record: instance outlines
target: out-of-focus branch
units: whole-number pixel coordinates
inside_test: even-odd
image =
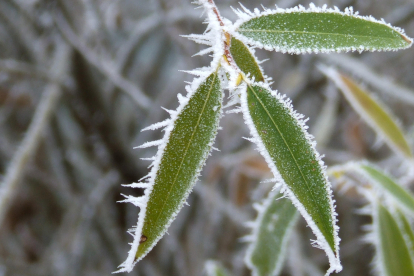
[[[102,57],[99,57],[83,43],[73,31],[68,24],[64,19],[62,14],[58,13],[55,17],[56,22],[59,29],[73,47],[76,48],[87,61],[94,66],[114,84],[118,87],[134,100],[136,104],[140,107],[145,110],[149,109],[151,107],[152,103],[151,99],[146,96],[135,84],[121,76],[115,69],[115,65],[111,64],[108,60],[102,60]]]
[[[39,66],[34,66],[34,65],[19,61],[12,59],[3,59],[5,60],[0,60],[0,71],[2,71],[15,74],[23,74],[27,76],[31,76],[46,80],[51,82],[55,82],[59,81],[57,80],[52,79],[47,69]]]
[[[39,143],[43,131],[47,125],[59,100],[61,93],[61,87],[55,83],[51,83],[46,87],[28,130],[19,148],[10,163],[6,171],[3,183],[0,187],[0,224],[1,226],[9,205],[13,198],[19,184],[19,180],[23,174],[25,166],[36,149]],[[62,42],[56,51],[53,65],[50,73],[58,79],[65,75],[68,68],[70,52],[70,48]]]
[[[119,72],[122,72],[126,64],[131,57],[132,51],[145,35],[149,33],[153,30],[162,25],[170,25],[184,19],[199,19],[200,12],[196,10],[192,9],[183,10],[182,8],[177,8],[164,13],[157,13],[153,15],[147,17],[138,22],[129,39],[121,46],[116,55],[117,65]]]

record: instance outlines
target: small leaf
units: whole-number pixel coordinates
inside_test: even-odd
[[[173,125],[167,127],[164,139],[167,143],[160,145],[148,183],[149,187],[142,198],[128,200],[141,208],[137,227],[133,229],[134,239],[128,258],[117,272],[131,271],[134,264],[140,260],[152,249],[165,233],[170,225],[185,202],[195,183],[202,167],[212,147],[217,132],[221,109],[223,95],[220,85],[220,80],[217,72],[209,75],[198,87],[195,91],[190,92],[188,96],[189,100],[184,102],[172,116]]]
[[[359,167],[362,173],[372,180],[372,183],[379,187],[387,192],[387,194],[393,198],[396,204],[398,204],[402,209],[406,210],[412,214],[414,214],[414,198],[412,194],[408,191],[395,182],[393,179],[376,169],[372,166],[368,164],[360,164]]]
[[[215,261],[214,261],[208,260],[205,265],[206,271],[207,276],[226,276],[230,275],[223,267],[221,264]]]
[[[249,74],[249,79],[253,79],[257,82],[263,82],[264,80],[263,74],[261,69],[256,59],[245,44],[236,38],[232,37],[231,42],[230,52],[235,62],[242,72],[247,75]]]
[[[351,79],[338,72],[334,69],[321,66],[321,69],[326,75],[332,79],[341,90],[348,101],[355,110],[378,134],[384,138],[388,145],[398,153],[409,159],[413,158],[410,147],[401,129],[393,117],[380,102],[369,95],[363,88],[358,85]]]
[[[235,25],[236,37],[252,45],[270,50],[299,54],[300,53],[322,52],[359,51],[366,50],[373,51],[396,50],[411,47],[412,39],[408,38],[401,29],[392,27],[384,22],[376,20],[371,17],[365,17],[353,14],[352,7],[341,13],[338,9],[318,8],[311,4],[310,10],[300,6],[289,9],[264,10],[261,14],[258,10],[254,13],[247,11],[243,14],[239,11],[240,20]]]
[[[259,213],[257,218],[254,223],[253,232],[251,238],[252,240],[247,250],[245,261],[247,265],[252,271],[254,276],[274,276],[279,274],[283,266],[283,262],[285,258],[288,241],[297,217],[297,213],[296,209],[289,200],[284,198],[278,199],[280,196],[279,190],[275,190],[270,193],[264,202],[259,208]]]
[[[378,267],[384,276],[410,276],[414,275],[414,268],[407,245],[395,219],[385,207],[379,203],[376,203],[374,218],[374,228],[377,235],[377,239],[375,243],[378,255],[377,264]]]
[[[242,91],[241,100],[244,118],[261,153],[265,158],[273,173],[283,186],[283,192],[289,197],[310,226],[317,238],[316,245],[324,250],[328,256],[331,266],[327,273],[341,270],[339,258],[339,239],[337,235],[337,229],[334,208],[331,193],[331,187],[327,179],[323,163],[315,149],[315,144],[305,129],[307,128],[302,120],[302,116],[293,111],[290,102],[268,88],[258,84],[248,84],[247,89]]]

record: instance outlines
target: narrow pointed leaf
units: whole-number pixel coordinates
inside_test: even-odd
[[[219,263],[215,261],[210,261],[212,260],[208,261],[207,261],[205,266],[206,268],[207,276],[228,276],[230,275],[223,266]]]
[[[242,94],[241,99],[243,114],[261,154],[263,155],[276,178],[283,184],[283,192],[289,197],[310,226],[317,238],[316,245],[324,250],[328,256],[331,266],[327,273],[341,270],[339,259],[339,239],[337,235],[336,217],[331,194],[331,187],[326,175],[323,163],[315,149],[315,144],[306,130],[302,117],[293,110],[289,101],[267,87],[257,84],[249,84]]]
[[[368,164],[362,164],[358,167],[364,175],[368,176],[368,178],[372,180],[372,183],[386,192],[390,196],[394,199],[395,203],[405,210],[414,215],[414,196],[400,185],[395,182],[392,178],[381,172],[372,166]]]
[[[400,222],[400,227],[406,242],[411,258],[414,263],[414,233],[412,228],[407,218],[404,213],[399,210],[397,210],[397,215]]]
[[[411,46],[412,40],[405,35],[403,30],[392,27],[384,22],[376,20],[371,17],[365,17],[354,14],[351,8],[341,12],[337,9],[318,8],[312,5],[308,10],[301,6],[289,9],[266,10],[263,12],[255,11],[255,13],[248,12],[238,15],[242,18],[237,22],[235,31],[239,34],[238,38],[255,46],[278,51],[291,53],[332,52],[364,50],[375,51],[404,49]]]
[[[258,216],[254,223],[253,233],[251,238],[252,240],[247,250],[245,261],[247,266],[252,270],[254,276],[275,276],[279,274],[283,266],[283,262],[285,258],[288,241],[294,225],[297,220],[297,211],[293,204],[287,199],[278,199],[281,195],[278,190],[270,193],[259,210]]]
[[[185,202],[195,183],[202,167],[212,147],[217,132],[219,119],[221,114],[222,94],[218,72],[211,74],[195,89],[187,96],[189,100],[183,103],[172,116],[172,125],[167,127],[165,137],[165,144],[160,146],[148,183],[151,187],[145,190],[144,201],[140,206],[138,224],[134,233],[134,241],[127,260],[120,267],[122,268],[117,272],[131,271],[134,264],[145,256],[163,236]]]
[[[321,69],[326,75],[332,79],[341,90],[346,98],[358,114],[382,137],[393,150],[405,157],[411,159],[413,156],[409,145],[400,127],[394,117],[380,102],[369,95],[369,93],[351,79],[331,68],[327,68],[321,67]]]
[[[383,205],[377,203],[374,218],[374,222],[377,239],[376,244],[376,248],[378,256],[377,262],[378,262],[377,266],[384,276],[393,276],[397,275],[402,276],[410,276],[414,275],[414,267],[407,245],[395,219]]]
[[[244,74],[249,75],[249,79],[253,79],[257,82],[264,82],[264,77],[262,71],[256,59],[244,43],[237,39],[233,37],[231,39],[231,44],[230,51],[233,58],[235,62],[240,69]]]

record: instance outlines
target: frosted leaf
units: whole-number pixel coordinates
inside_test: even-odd
[[[293,110],[290,100],[272,90],[265,84],[248,84],[241,94],[241,105],[245,121],[248,126],[253,137],[253,141],[258,147],[259,152],[263,155],[276,179],[282,184],[281,190],[293,203],[305,219],[317,238],[315,244],[326,252],[331,266],[327,273],[338,272],[342,269],[339,259],[339,244],[338,229],[331,188],[325,171],[326,167],[315,149],[316,144],[313,140],[313,137],[306,132],[306,126],[302,115]]]
[[[361,16],[353,12],[353,8],[348,8],[342,13],[336,7],[332,9],[325,6],[319,8],[312,4],[307,9],[300,5],[296,7],[288,9],[277,8],[273,10],[267,9],[260,13],[257,9],[253,12],[245,10],[235,12],[241,18],[234,24],[234,28],[230,30],[231,34],[245,43],[268,50],[273,50],[284,53],[298,54],[358,51],[385,51],[409,48],[412,44],[412,39],[406,36],[402,29],[393,27],[382,20],[377,20],[370,16]]]
[[[208,155],[211,150],[217,132],[219,119],[221,115],[221,108],[223,95],[217,70],[207,77],[194,80],[189,87],[188,91],[187,100],[181,102],[177,110],[171,112],[171,120],[165,129],[164,138],[158,141],[144,143],[140,148],[158,144],[158,151],[152,164],[152,169],[145,184],[133,183],[130,187],[145,188],[143,197],[128,196],[121,202],[128,202],[140,207],[140,211],[137,225],[133,231],[134,239],[126,261],[119,266],[118,272],[130,272],[135,264],[149,252],[163,236],[179,211],[183,206],[196,181]]]
[[[269,193],[268,197],[264,200],[263,204],[255,204],[254,207],[258,212],[257,218],[253,224],[253,233],[245,239],[250,242],[246,253],[245,262],[248,267],[252,270],[254,276],[278,275],[282,267],[285,257],[287,244],[297,217],[297,213],[296,209],[289,200],[285,199],[281,200],[276,199],[280,196],[279,190],[275,190]]]

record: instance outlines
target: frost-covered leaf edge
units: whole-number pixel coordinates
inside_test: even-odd
[[[277,92],[271,89],[269,85],[265,83],[254,83],[250,85],[258,85],[271,92],[272,95],[278,100],[284,103],[285,107],[289,110],[291,115],[297,122],[304,132],[307,140],[311,145],[319,164],[322,169],[325,182],[325,186],[329,200],[331,211],[333,225],[335,249],[336,252],[333,252],[330,246],[317,226],[300,202],[284,181],[266,149],[255,127],[247,105],[247,84],[243,84],[240,88],[241,98],[241,108],[245,122],[254,138],[248,139],[257,145],[257,150],[261,153],[268,165],[277,181],[281,186],[281,193],[282,193],[289,198],[304,218],[317,239],[313,244],[315,246],[325,251],[325,252],[329,259],[330,267],[326,273],[326,276],[335,271],[338,272],[342,270],[339,257],[339,245],[340,239],[338,235],[339,227],[335,224],[337,223],[334,201],[332,198],[332,192],[326,172],[326,167],[323,162],[320,155],[316,150],[316,144],[312,135],[311,135],[306,131],[308,127],[305,120],[303,120],[303,115],[296,112],[293,108],[290,100],[281,95]]]
[[[252,233],[248,236],[243,238],[249,242],[249,246],[246,250],[244,261],[247,267],[249,267],[252,271],[254,276],[258,275],[256,267],[251,261],[251,257],[255,248],[256,248],[257,238],[259,234],[260,226],[262,225],[265,213],[270,206],[273,200],[280,200],[275,198],[280,192],[280,188],[271,191],[263,201],[264,202],[254,205],[254,206],[258,213],[257,218],[248,225],[252,225]],[[297,212],[293,215],[292,219],[287,227],[287,233],[284,238],[282,245],[282,249],[280,253],[281,257],[280,257],[275,265],[271,275],[278,275],[283,266],[283,262],[286,251],[286,247],[289,240],[291,233],[288,232],[296,225],[298,214]]]
[[[122,264],[118,266],[119,269],[112,273],[131,272],[136,263],[137,263],[148,254],[166,232],[168,227],[179,213],[177,212],[172,216],[163,232],[155,243],[148,249],[147,253],[143,255],[139,258],[135,259],[141,237],[145,219],[147,204],[152,191],[156,174],[158,170],[166,147],[169,140],[170,135],[174,128],[175,122],[188,103],[191,98],[195,93],[200,85],[212,74],[217,74],[217,78],[221,78],[217,69],[213,69],[212,67],[197,69],[197,73],[200,77],[193,80],[191,84],[186,86],[187,96],[178,95],[179,101],[179,105],[175,111],[169,111],[171,116],[168,120],[168,124],[161,122],[145,128],[142,130],[152,129],[162,125],[164,126],[163,130],[165,133],[163,138],[161,139],[162,143],[157,143],[158,149],[156,155],[150,159],[154,161],[150,165],[152,168],[148,174],[139,180],[140,182],[146,179],[148,181],[129,184],[124,186],[135,188],[145,188],[143,196],[139,197],[125,196],[127,198],[121,202],[131,203],[140,208],[137,226],[128,231],[134,238],[127,258]],[[211,154],[212,148],[216,135],[213,136],[210,142],[210,149],[204,157],[204,163],[199,168],[193,181],[194,184],[197,180],[208,156]],[[191,192],[191,189],[189,189],[183,199],[178,209],[180,210],[183,206],[188,196]],[[218,126],[220,119],[222,116],[222,110],[220,107],[220,112],[216,124],[216,133],[219,128]]]
[[[393,200],[394,204],[404,211],[414,217],[414,208],[411,208],[402,203],[401,200],[386,188],[369,174],[364,167],[369,167],[376,171],[383,176],[389,179],[396,187],[398,189],[407,194],[408,197],[414,198],[412,193],[404,187],[398,184],[396,180],[382,169],[374,164],[366,160],[360,161],[351,161],[342,165],[339,165],[331,167],[328,173],[333,174],[336,172],[355,172],[375,187],[381,191]],[[364,189],[360,189],[363,195],[367,196],[367,195]],[[360,188],[358,185],[356,188]]]
[[[381,238],[378,214],[379,214],[379,209],[382,208],[393,218],[395,222],[403,240],[406,241],[406,240],[403,236],[403,231],[398,224],[398,222],[393,216],[391,212],[384,206],[379,201],[373,194],[367,196],[371,202],[372,213],[373,223],[372,232],[368,234],[371,237],[367,240],[372,243],[376,249],[376,252],[372,262],[373,268],[377,275],[388,276],[394,276],[394,275],[386,273],[385,262],[383,254],[383,251],[381,243]],[[407,246],[407,250],[410,254],[410,251],[407,244],[405,244]],[[363,193],[368,194],[368,190]]]
[[[377,51],[394,51],[398,50],[393,48],[377,49],[369,49],[352,47],[333,49],[321,49],[313,48],[306,49],[300,48],[294,49],[290,48],[274,47],[270,45],[265,45],[250,38],[248,38],[239,33],[237,30],[242,24],[254,18],[281,13],[334,13],[361,19],[384,25],[401,34],[402,38],[408,42],[410,42],[404,49],[411,47],[413,43],[413,39],[408,37],[402,28],[392,26],[391,24],[387,23],[382,19],[378,20],[371,16],[362,16],[353,11],[353,7],[346,7],[343,13],[335,6],[329,9],[325,3],[322,7],[318,7],[311,2],[308,9],[301,5],[286,9],[280,8],[276,5],[276,9],[273,10],[263,7],[263,12],[256,8],[255,8],[253,12],[241,5],[243,11],[239,9],[233,9],[233,10],[239,18],[230,28],[228,28],[229,33],[246,44],[249,44],[256,47],[270,51],[275,51],[285,53],[294,54],[317,53],[328,53],[337,52],[335,53],[361,51],[367,50],[372,52]]]

